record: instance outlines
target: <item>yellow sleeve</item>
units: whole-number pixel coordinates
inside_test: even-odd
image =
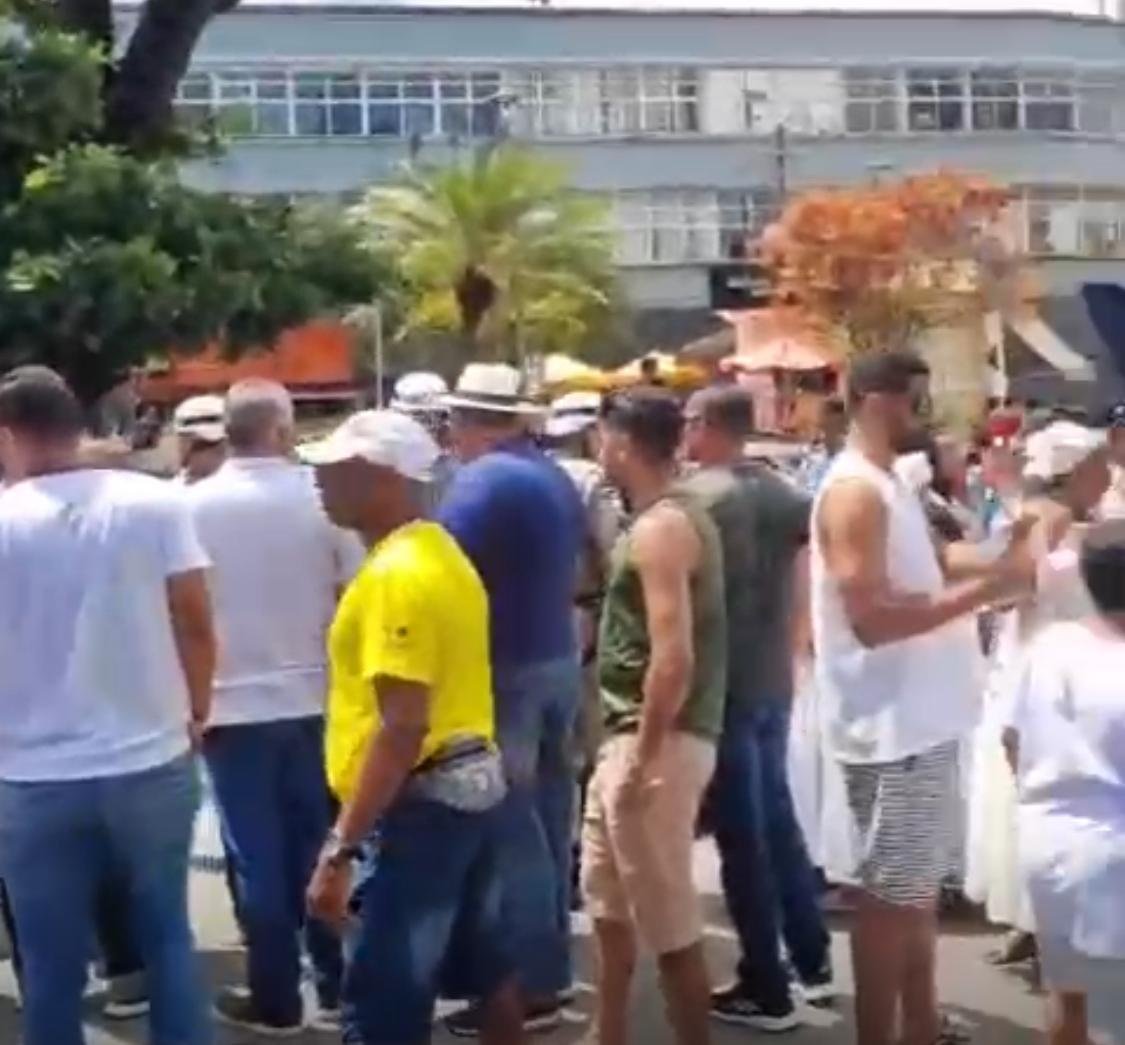
[[[415,572],[391,566],[379,578],[379,590],[363,630],[361,664],[363,677],[370,682],[380,675],[390,676],[408,681],[432,685],[436,677],[437,654],[436,630],[427,586]]]

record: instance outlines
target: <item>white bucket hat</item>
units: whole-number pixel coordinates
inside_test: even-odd
[[[448,407],[509,414],[539,414],[539,408],[524,395],[522,376],[518,370],[507,364],[469,363],[458,379],[454,392],[444,398],[443,403]]]
[[[313,466],[334,464],[358,458],[388,468],[409,479],[422,482],[430,481],[434,464],[440,453],[438,446],[423,426],[405,414],[386,409],[361,411],[348,418],[325,439],[300,447],[301,459]]]

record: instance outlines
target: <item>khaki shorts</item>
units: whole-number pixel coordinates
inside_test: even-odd
[[[582,888],[588,913],[594,919],[632,923],[647,946],[658,955],[676,952],[698,942],[702,934],[702,916],[692,873],[692,858],[699,807],[715,767],[716,745],[687,733],[675,733],[666,740],[650,793],[641,805],[620,807],[616,797],[638,738],[632,735],[612,737],[603,746],[589,792],[583,826],[582,851]]]

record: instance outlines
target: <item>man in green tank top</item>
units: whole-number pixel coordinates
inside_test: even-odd
[[[593,920],[599,960],[596,1038],[600,1045],[626,1045],[629,982],[636,959],[636,936],[656,954],[669,1016],[679,1045],[707,1045],[709,986],[702,945],[702,920],[692,876],[694,829],[702,797],[713,772],[726,692],[726,618],[719,536],[705,511],[673,487],[683,420],[678,400],[660,389],[642,388],[612,397],[603,407],[601,460],[608,478],[620,487],[634,513],[634,523],[618,542],[610,567],[599,637],[598,676],[607,735],[590,788],[583,834],[583,885],[587,909]]]

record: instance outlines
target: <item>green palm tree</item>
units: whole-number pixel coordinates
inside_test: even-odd
[[[463,335],[476,355],[523,360],[527,351],[575,350],[608,320],[614,297],[614,266],[607,205],[600,199],[570,189],[562,168],[520,148],[501,146],[476,151],[471,157],[444,167],[407,168],[397,182],[371,189],[355,212],[379,252],[390,260],[404,289],[403,332],[450,329]]]

